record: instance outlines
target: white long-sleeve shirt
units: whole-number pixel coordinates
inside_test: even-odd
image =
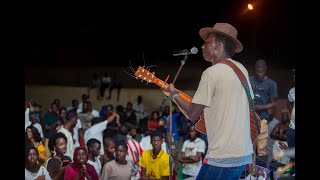
[[[89,139],[94,138],[100,141],[101,142],[101,146],[100,153],[102,155],[104,154],[103,139],[103,131],[107,128],[108,120],[103,120],[105,121],[96,124],[87,129],[84,134],[84,137],[85,145]]]

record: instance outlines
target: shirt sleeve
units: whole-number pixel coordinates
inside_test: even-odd
[[[104,120],[104,121],[94,125],[95,126],[90,127],[92,128],[92,132],[101,133],[102,132],[107,128],[108,120]]]
[[[146,155],[147,151],[144,151],[142,154],[141,159],[139,161],[138,165],[141,167],[146,168]]]
[[[272,81],[270,91],[270,97],[273,98],[277,98],[278,97],[277,90],[277,86],[276,82]]]
[[[80,119],[78,117],[76,126],[78,129],[83,127],[82,126]]]
[[[187,140],[185,140],[182,147],[181,152],[185,152],[185,148]]]
[[[211,99],[207,97],[211,97],[214,92],[213,80],[207,72],[208,71],[204,71],[202,74],[198,87],[196,91],[192,100],[192,103],[199,104],[206,106],[210,106],[212,97]]]
[[[205,151],[206,145],[204,141],[202,140],[200,140],[198,144],[197,151],[198,152],[204,153]]]

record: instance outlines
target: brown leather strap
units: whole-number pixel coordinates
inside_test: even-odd
[[[249,107],[251,110],[251,111],[255,112],[255,111],[252,98],[250,93],[250,89],[246,78],[242,71],[231,61],[226,59],[219,62],[220,63],[225,64],[230,66],[234,71],[240,80],[246,92],[248,99],[249,103]],[[257,120],[255,113],[254,112],[254,117],[256,126],[258,131],[258,134],[260,134],[260,128],[258,123]]]

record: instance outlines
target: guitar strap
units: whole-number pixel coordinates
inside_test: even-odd
[[[250,93],[250,89],[246,78],[242,72],[232,61],[226,59],[221,61],[218,63],[222,63],[230,66],[234,71],[237,75],[241,82],[246,92],[248,99],[249,103],[249,107],[252,112],[253,112],[256,126],[258,131],[258,134],[260,134],[260,128],[258,124],[258,121],[256,117],[253,101]],[[255,142],[254,144],[256,144]]]

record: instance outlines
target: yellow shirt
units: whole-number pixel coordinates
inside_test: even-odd
[[[146,173],[148,177],[153,178],[159,179],[164,176],[169,176],[170,174],[169,159],[169,155],[165,152],[162,149],[155,159],[153,159],[152,154],[153,154],[153,150],[147,150],[143,152],[141,158],[139,162],[139,166],[146,168]]]

